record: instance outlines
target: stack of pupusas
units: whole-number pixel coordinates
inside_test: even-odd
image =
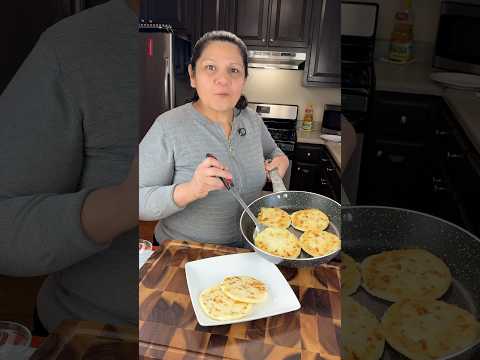
[[[456,306],[439,300],[448,290],[452,281],[452,275],[446,264],[439,258],[424,249],[408,249],[387,251],[367,257],[359,266],[349,255],[342,254],[342,359],[381,359],[386,340],[391,347],[411,360],[428,360],[437,359],[466,349],[480,341],[480,324],[472,314]],[[383,315],[381,322],[367,309],[348,296],[356,292],[360,285],[371,295],[393,303]]]
[[[336,235],[325,230],[329,224],[329,217],[319,209],[307,209],[296,211],[290,215],[282,209],[278,208],[261,208],[258,217],[259,222],[269,227],[255,236],[255,245],[259,248],[273,255],[288,258],[297,258],[300,254],[302,249],[311,256],[316,257],[327,255],[341,248],[340,240]],[[287,229],[291,226],[298,230],[303,232],[299,239],[292,232]]]
[[[228,276],[220,283],[212,287],[206,289],[201,292],[199,299],[200,304],[204,312],[213,319],[222,321],[239,319],[249,314],[252,310],[254,305],[265,301],[268,296],[268,288],[264,283],[253,277],[247,276]]]

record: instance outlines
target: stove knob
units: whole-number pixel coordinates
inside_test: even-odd
[[[402,115],[400,119],[400,121],[402,124],[406,124],[407,120],[407,116],[403,115]]]
[[[311,155],[310,151],[309,153],[308,151],[307,156],[310,157]]]

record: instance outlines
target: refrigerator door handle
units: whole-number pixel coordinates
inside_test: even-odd
[[[165,60],[165,67],[164,86],[164,90],[165,108],[170,109],[171,109],[170,87],[170,62],[168,57],[167,57],[163,60]]]

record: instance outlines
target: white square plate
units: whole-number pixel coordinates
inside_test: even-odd
[[[300,309],[300,304],[294,292],[278,268],[273,264],[254,253],[242,253],[208,258],[189,262],[185,264],[185,270],[188,288],[191,300],[195,314],[200,325],[205,326],[212,326],[237,323],[268,317]],[[268,299],[262,303],[254,304],[251,313],[242,318],[234,320],[220,321],[212,319],[205,314],[198,301],[200,294],[203,290],[219,283],[227,276],[252,276],[265,283],[268,288]]]

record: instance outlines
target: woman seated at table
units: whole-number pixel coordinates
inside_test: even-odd
[[[195,90],[193,101],[162,114],[156,120],[141,142],[139,149],[139,220],[161,220],[155,228],[155,239],[159,242],[169,239],[184,239],[240,247],[242,243],[239,225],[241,207],[217,177],[232,179],[235,187],[247,204],[259,196],[266,180],[266,170],[278,168],[279,175],[283,177],[288,167],[288,159],[276,145],[260,117],[247,107],[247,101],[242,93],[248,73],[247,60],[247,49],[243,41],[233,34],[225,31],[206,32],[196,44],[189,67],[190,84]],[[205,157],[207,153],[215,154],[217,160]],[[273,159],[269,164],[265,159]]]

